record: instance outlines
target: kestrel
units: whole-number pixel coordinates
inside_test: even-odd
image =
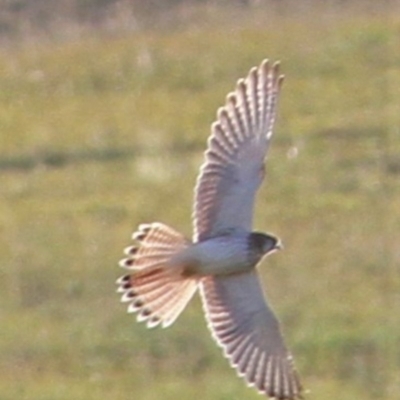
[[[264,163],[271,140],[276,113],[278,97],[283,79],[279,72],[279,62],[272,65],[265,59],[259,67],[252,68],[246,78],[239,80],[234,91],[227,96],[225,105],[217,111],[217,120],[213,123],[204,162],[200,169],[195,190],[193,213],[193,237],[192,242],[173,229],[161,223],[142,224],[133,235],[136,245],[125,248],[126,258],[120,261],[120,265],[130,271],[117,281],[123,302],[129,302],[128,312],[137,312],[137,321],[146,321],[148,327],[168,327],[175,321],[195,293],[199,289],[207,321],[213,337],[222,348],[232,367],[252,386],[267,397],[283,400],[302,398],[302,388],[290,353],[286,347],[281,333],[279,323],[264,296],[256,268],[262,258],[282,248],[280,240],[276,236],[251,231],[255,195],[265,175]]]

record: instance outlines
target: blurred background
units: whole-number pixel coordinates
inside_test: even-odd
[[[116,265],[133,231],[140,222],[162,221],[191,236],[191,207],[193,187],[214,115],[237,80],[265,58],[280,59],[286,76],[268,166],[268,177],[257,198],[255,229],[273,232],[282,238],[286,250],[269,258],[260,268],[269,300],[281,319],[283,330],[311,399],[336,400],[398,400],[400,388],[400,1],[238,0],[145,0],[0,0],[0,18],[0,400],[73,400],[145,400],[200,399],[219,400],[260,399],[259,395],[238,379],[211,339],[197,297],[171,329],[149,331],[127,314],[115,291],[114,280],[124,272]]]

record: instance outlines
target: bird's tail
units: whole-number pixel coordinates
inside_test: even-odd
[[[125,248],[127,258],[120,260],[120,266],[131,271],[116,281],[119,286],[118,290],[122,295],[121,302],[129,302],[128,312],[138,312],[137,321],[146,321],[149,328],[160,324],[164,327],[171,325],[181,313],[197,289],[197,280],[184,274],[184,266],[175,265],[171,263],[172,257],[190,245],[189,241],[182,235],[171,228],[160,223],[141,224],[132,237],[139,245]]]

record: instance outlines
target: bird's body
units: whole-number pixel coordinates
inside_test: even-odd
[[[256,267],[262,258],[281,248],[280,240],[272,235],[251,231],[255,194],[265,175],[264,161],[269,147],[276,111],[277,99],[283,77],[279,73],[279,64],[271,65],[265,60],[260,66],[251,70],[245,80],[239,80],[235,91],[227,96],[226,104],[218,111],[217,120],[214,124],[196,186],[193,213],[194,234],[192,242],[165,224],[157,223],[141,225],[133,237],[139,244],[125,249],[126,257],[119,264],[131,271],[117,281],[123,300],[129,303],[128,312],[137,312],[139,321],[146,321],[148,327],[171,325],[181,313],[196,291],[200,291],[206,317],[213,336],[240,376],[268,397],[283,400],[301,399],[302,388],[293,365],[292,358],[283,341],[278,321],[267,303],[260,284]]]
[[[269,243],[268,236],[260,234],[255,234],[244,231],[234,231],[222,232],[216,236],[194,244],[181,251],[171,258],[171,265],[185,265],[184,274],[188,277],[202,277],[210,275],[226,275],[247,272],[254,268],[264,254],[262,250],[260,240],[264,238]],[[279,243],[272,239],[273,246],[276,244],[279,248]]]

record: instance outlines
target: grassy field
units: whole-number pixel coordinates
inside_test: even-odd
[[[190,235],[192,190],[212,119],[237,79],[266,57],[280,59],[286,76],[275,135],[268,165],[268,181],[257,196],[256,228],[273,232],[282,238],[286,249],[262,264],[262,274],[268,295],[282,322],[282,326],[309,395],[306,399],[337,400],[397,400],[400,392],[400,268],[400,51],[400,19],[397,13],[332,15],[328,13],[280,17],[249,11],[226,16],[205,14],[200,21],[172,31],[144,32],[112,37],[89,35],[73,41],[30,41],[0,48],[0,231],[0,304],[0,400],[156,400],[185,399],[232,400],[261,398],[236,377],[208,335],[198,298],[169,330],[147,330],[126,314],[115,293],[114,280],[122,273],[116,265],[137,223],[160,220]]]

